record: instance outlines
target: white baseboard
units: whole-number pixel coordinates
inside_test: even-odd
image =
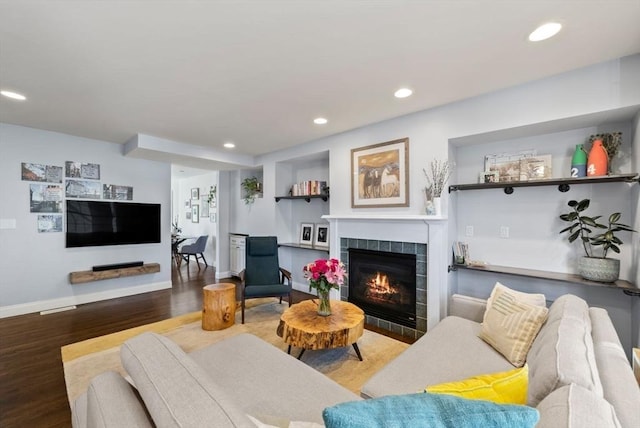
[[[138,286],[112,290],[102,292],[85,294],[55,299],[31,302],[20,304],[0,307],[0,318],[15,316],[44,311],[82,304],[123,297],[155,291],[171,288],[173,284],[169,281],[147,284]]]
[[[228,278],[232,277],[232,275],[230,271],[220,272],[216,271],[215,278],[217,279]]]

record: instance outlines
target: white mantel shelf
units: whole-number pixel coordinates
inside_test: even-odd
[[[413,215],[382,214],[346,214],[344,215],[324,215],[320,218],[328,220],[379,220],[402,221],[447,221],[447,216]]]

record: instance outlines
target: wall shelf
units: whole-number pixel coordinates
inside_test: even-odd
[[[306,245],[295,243],[278,243],[278,247],[283,247],[299,249],[306,250],[319,251],[329,253],[329,248],[327,247],[322,247]]]
[[[460,269],[513,275],[517,276],[550,280],[558,281],[588,286],[621,289],[628,295],[640,295],[640,289],[630,282],[625,280],[618,280],[612,283],[604,283],[586,280],[579,275],[573,274],[544,271],[520,268],[501,266],[496,265],[474,266],[459,264],[454,264],[449,267],[449,271],[454,271]]]
[[[449,193],[456,191],[488,189],[504,189],[505,193],[509,194],[513,193],[513,189],[517,187],[529,187],[552,186],[558,186],[558,191],[565,192],[570,190],[570,184],[577,184],[607,183],[614,182],[640,183],[640,177],[637,172],[629,174],[623,174],[606,176],[574,178],[564,178],[511,182],[485,183],[476,183],[452,185],[449,186]]]
[[[101,271],[83,271],[71,272],[69,275],[69,280],[71,284],[77,284],[109,279],[140,275],[155,273],[160,271],[160,264],[156,263],[149,263],[142,266],[130,267],[131,268],[112,269]]]
[[[309,203],[311,199],[321,199],[326,202],[328,200],[329,196],[330,195],[324,194],[320,195],[314,195],[292,196],[275,196],[275,201],[278,202],[283,199],[290,200],[304,200],[308,203]]]

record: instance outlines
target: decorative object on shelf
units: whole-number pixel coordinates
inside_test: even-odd
[[[571,212],[559,216],[561,220],[573,223],[559,232],[562,233],[569,232],[568,240],[571,243],[580,238],[586,255],[578,262],[578,272],[584,279],[600,282],[614,282],[619,278],[620,260],[607,258],[609,249],[616,253],[620,253],[619,245],[624,244],[616,234],[623,231],[635,232],[630,226],[620,223],[621,214],[617,212],[610,215],[608,219],[608,226],[597,222],[602,216],[589,217],[582,214],[590,205],[590,199],[584,199],[579,202],[574,200],[568,201],[568,206],[572,208]],[[596,256],[593,247],[602,247],[602,257]],[[592,229],[603,229],[603,232],[592,237]]]
[[[329,224],[316,224],[315,227],[316,230],[314,242],[314,246],[324,248],[328,248],[329,244]]]
[[[427,181],[427,185],[424,189],[425,196],[427,201],[425,211],[427,215],[442,215],[442,206],[441,195],[446,183],[449,179],[453,171],[454,165],[447,160],[445,161],[436,160],[438,159],[431,161],[429,173],[423,167],[423,172]]]
[[[485,155],[485,171],[498,171],[500,182],[506,182],[519,181],[520,177],[520,161],[523,159],[535,157],[537,155],[537,151],[533,149],[510,153],[505,153],[489,155]]]
[[[192,188],[191,191],[191,199],[194,200],[199,200],[199,188]]]
[[[332,258],[330,259],[319,259],[303,267],[304,276],[309,282],[309,291],[316,288],[319,299],[318,308],[318,314],[322,316],[327,316],[331,315],[331,308],[329,295],[332,288],[338,289],[344,282],[346,275],[344,264],[337,259]]]
[[[262,192],[262,185],[259,181],[257,177],[253,177],[248,177],[242,180],[241,184],[244,196],[243,195],[243,199],[246,205],[253,204],[258,195]]]
[[[289,192],[289,196],[298,196],[321,195],[328,195],[328,187],[326,181],[314,180],[307,180],[293,184]]]
[[[499,182],[499,172],[497,171],[484,171],[479,174],[479,183],[495,183]]]
[[[522,181],[548,179],[552,178],[552,155],[541,155],[539,156],[524,158],[520,160],[520,173],[519,180]]]
[[[314,224],[310,223],[302,223],[300,230],[300,245],[307,245],[311,246],[313,243],[314,233]]]
[[[593,141],[593,144],[589,152],[588,161],[587,172],[587,176],[602,176],[607,175],[608,167],[608,156],[606,151],[603,145],[602,140],[597,139]]]
[[[571,177],[573,178],[586,177],[587,175],[586,171],[587,167],[587,163],[588,157],[586,152],[584,149],[582,144],[577,144],[574,153],[572,157],[571,168]]]
[[[210,189],[207,198],[207,203],[211,208],[215,208],[216,206],[217,190],[217,186],[210,186]]]
[[[610,175],[614,172],[612,166],[615,159],[619,153],[619,150],[622,143],[622,132],[614,132],[612,133],[606,133],[591,135],[589,139],[590,144],[596,142],[594,141],[600,140],[608,156],[607,174]]]
[[[409,207],[409,138],[404,138],[351,150],[351,208],[384,207]]]

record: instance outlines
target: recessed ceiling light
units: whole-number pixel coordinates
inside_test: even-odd
[[[231,142],[227,142],[222,145],[226,148],[232,149],[230,148],[235,148],[235,144]]]
[[[321,125],[328,123],[328,121],[327,119],[322,117],[317,117],[319,118],[316,118],[312,121],[316,124]]]
[[[413,92],[411,89],[407,88],[400,88],[402,89],[398,89],[394,94],[395,97],[398,98],[405,98],[410,96]]]
[[[528,37],[529,41],[535,42],[545,40],[554,36],[561,30],[562,26],[560,23],[551,22],[542,25],[535,29]]]
[[[23,95],[15,92],[10,91],[2,90],[0,93],[1,94],[6,97],[13,99],[22,101],[26,100],[26,96]]]

